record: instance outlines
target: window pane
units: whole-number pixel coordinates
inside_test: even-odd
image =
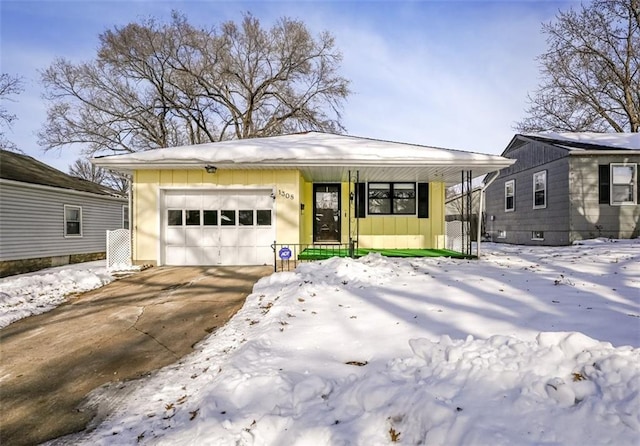
[[[223,226],[234,226],[236,223],[236,215],[235,210],[223,210],[221,211],[220,220],[220,224]]]
[[[69,235],[80,235],[80,223],[78,222],[72,222],[68,221],[66,224],[66,234]]]
[[[375,199],[386,198],[390,198],[390,183],[369,183],[369,199],[377,198]]]
[[[633,202],[633,187],[630,185],[612,185],[612,201],[615,203]]]
[[[199,226],[200,224],[200,210],[187,210],[186,213],[186,225],[189,226]]]
[[[394,199],[393,206],[393,210],[394,214],[415,214],[416,210],[416,199]]]
[[[393,192],[394,198],[415,198],[415,183],[393,183]]]
[[[204,210],[203,213],[203,224],[206,226],[215,226],[218,224],[217,219],[218,218],[216,210]]]
[[[514,205],[513,196],[510,196],[506,198],[506,209],[513,209],[514,207]]]
[[[66,208],[66,217],[67,221],[76,221],[76,222],[80,220],[80,210],[77,208]]]
[[[168,225],[171,226],[181,226],[182,224],[182,210],[168,210]]]
[[[257,225],[262,226],[270,226],[271,224],[271,210],[257,210]]]
[[[244,226],[248,226],[253,225],[253,210],[240,210],[238,211],[239,217],[238,215],[239,225]]]
[[[535,194],[534,205],[537,206],[544,206],[545,204],[545,191],[543,190],[541,191],[536,191]]]
[[[390,199],[369,199],[369,214],[390,214],[391,212]]]
[[[632,183],[634,170],[633,166],[613,166],[612,169],[613,179],[612,184],[623,184],[627,185]]]

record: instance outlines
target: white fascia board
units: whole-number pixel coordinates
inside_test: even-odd
[[[601,156],[615,155],[634,156],[640,156],[640,150],[633,149],[619,150],[586,150],[574,149],[569,152],[570,157],[571,156],[598,155]]]

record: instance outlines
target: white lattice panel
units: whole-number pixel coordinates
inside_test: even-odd
[[[453,250],[453,251],[462,252],[462,247],[463,221],[451,221],[446,223],[446,249]]]
[[[131,266],[131,239],[130,230],[126,229],[119,229],[111,231],[107,231],[107,240],[106,255],[107,269],[117,268],[121,268],[124,266]]]

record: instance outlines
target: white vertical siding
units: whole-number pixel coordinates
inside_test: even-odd
[[[121,199],[49,187],[32,186],[27,184],[3,181],[0,185],[0,261],[81,254],[105,251],[106,231],[122,228],[122,206],[127,203],[126,199]],[[64,237],[64,204],[82,206],[82,237]]]

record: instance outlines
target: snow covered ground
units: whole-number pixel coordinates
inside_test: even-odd
[[[91,433],[68,438],[55,444],[268,445],[562,445],[637,444],[640,435],[640,241],[595,241],[572,247],[544,248],[486,244],[482,261],[435,259],[388,259],[373,254],[359,260],[335,259],[301,265],[296,271],[275,274],[258,282],[245,304],[229,324],[203,341],[195,353],[139,382],[114,385],[94,392],[93,404],[119,400],[116,410]]]
[[[105,260],[89,262],[61,266],[30,273],[12,276],[0,279],[0,328],[4,327],[15,321],[28,316],[47,312],[65,301],[70,294],[78,293],[98,288],[112,281],[113,277],[106,271]]]

